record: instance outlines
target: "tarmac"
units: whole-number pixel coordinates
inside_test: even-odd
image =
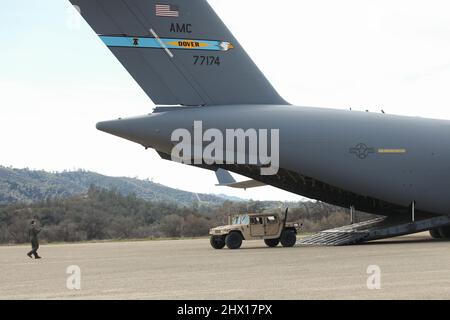
[[[359,245],[338,247],[319,247],[267,248],[262,241],[247,241],[240,250],[215,250],[210,247],[208,239],[96,243],[41,245],[40,252],[44,259],[32,260],[26,256],[28,246],[0,246],[0,299],[228,299],[435,299],[450,299],[450,242],[434,240],[426,233],[411,235]],[[66,272],[81,271],[80,276]],[[74,284],[80,284],[80,290],[73,289]]]

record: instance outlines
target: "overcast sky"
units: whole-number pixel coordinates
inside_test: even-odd
[[[268,187],[258,188],[246,191],[215,187],[215,176],[211,172],[161,160],[153,150],[145,150],[138,145],[95,130],[96,121],[145,114],[151,111],[154,105],[84,21],[77,28],[69,1],[61,0],[15,0],[1,2],[0,15],[0,165],[57,171],[82,168],[109,175],[148,178],[165,185],[195,192],[222,193],[256,199],[298,200],[299,196]],[[387,113],[446,119],[450,119],[450,1],[438,1],[290,0],[209,0],[212,5],[275,87],[286,100],[295,105],[378,111],[383,108]]]

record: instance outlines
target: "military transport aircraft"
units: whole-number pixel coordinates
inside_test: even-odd
[[[304,241],[305,244],[347,244],[428,230],[435,239],[450,237],[450,161],[450,121],[341,110],[293,106],[286,102],[271,85],[206,1],[201,0],[70,0],[100,38],[157,106],[152,114],[97,123],[99,130],[133,141],[147,148],[154,148],[163,159],[177,161],[215,171],[221,185],[242,188],[269,185],[338,206],[383,216],[374,220],[329,231]],[[237,173],[252,179],[244,182],[235,182],[228,171]],[[243,142],[246,150],[239,150],[239,143]]]

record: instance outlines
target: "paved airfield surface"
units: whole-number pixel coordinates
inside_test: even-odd
[[[45,259],[31,260],[25,255],[29,248],[24,246],[0,247],[0,299],[202,299],[390,299],[427,298],[450,299],[450,242],[432,240],[426,232],[363,245],[340,247],[320,247],[266,248],[261,241],[245,242],[241,250],[215,250],[210,248],[208,239],[190,240],[47,245],[41,246],[40,253]],[[81,269],[81,290],[71,291],[66,288],[67,268],[71,265],[78,265]],[[381,290],[371,290],[367,289],[367,267],[375,264],[381,269]]]

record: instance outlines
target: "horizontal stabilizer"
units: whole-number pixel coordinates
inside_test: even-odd
[[[257,180],[249,180],[238,182],[235,181],[235,180],[227,170],[222,169],[218,169],[216,172],[216,176],[218,180],[219,184],[215,185],[218,186],[223,186],[235,188],[245,189],[263,186],[267,185]]]

